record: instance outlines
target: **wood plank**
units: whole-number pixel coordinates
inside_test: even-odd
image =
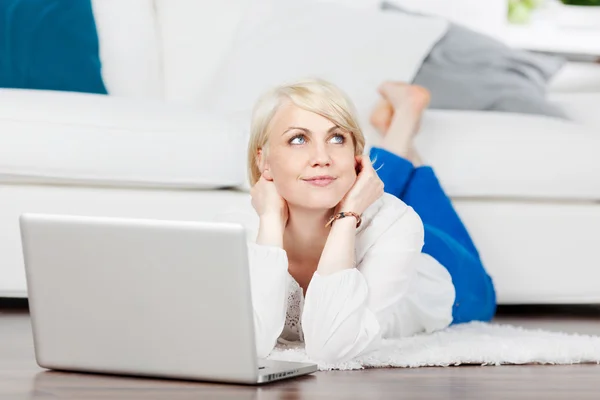
[[[29,315],[26,308],[7,307],[0,310],[0,399],[76,399],[80,400],[113,399],[172,399],[176,400],[205,398],[214,399],[376,399],[403,398],[426,399],[504,399],[509,397],[513,399],[598,399],[600,391],[600,365],[546,366],[533,365],[496,367],[490,366],[435,367],[408,369],[372,369],[368,370],[319,372],[313,375],[258,387],[149,379],[56,372],[48,372],[35,365]],[[600,321],[597,308],[584,312],[563,309],[561,315],[539,311],[519,312],[503,311],[494,322],[517,324],[523,326],[600,335]]]

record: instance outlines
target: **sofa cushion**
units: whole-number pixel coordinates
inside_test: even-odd
[[[216,1],[180,0],[154,0],[156,9],[157,26],[163,60],[164,82],[164,94],[167,101],[193,103],[206,99],[205,92],[231,45],[238,25],[246,8],[251,5],[251,0],[220,0]]]
[[[324,78],[338,85],[352,98],[361,117],[366,117],[379,98],[377,87],[385,79],[412,81],[423,60],[436,42],[445,34],[448,24],[444,21],[432,18],[412,16],[375,10],[346,7],[331,3],[310,1],[292,2],[270,0],[259,2],[247,11],[238,28],[235,41],[211,87],[210,102],[205,105],[233,116],[249,119],[255,101],[263,92],[276,85],[310,76]]]
[[[33,183],[64,183],[90,185],[192,188],[207,189],[239,185],[244,179],[244,161],[245,147],[241,136],[224,120],[190,107],[173,107],[164,103],[90,94],[0,89],[0,181]]]
[[[73,0],[8,0],[0,2],[0,87],[74,91],[106,94],[106,89],[102,80],[98,38],[90,0],[83,1]]]
[[[425,160],[434,167],[442,183],[452,197],[498,198],[596,201],[600,199],[600,129],[550,117],[498,112],[430,110],[425,114],[420,131],[416,139],[416,145]],[[378,142],[378,136],[371,133],[367,141],[374,145]]]
[[[158,98],[163,98],[163,78],[161,68],[161,59],[159,35],[156,29],[156,20],[153,0],[92,0],[93,10],[100,42],[100,56],[102,63],[102,76],[108,91],[112,95],[129,97]]]

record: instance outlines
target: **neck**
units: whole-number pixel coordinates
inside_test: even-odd
[[[313,210],[295,207],[290,206],[289,213],[288,223],[285,230],[285,242],[293,252],[307,252],[307,254],[317,253],[320,255],[325,244],[330,228],[324,227],[332,214],[333,210]]]

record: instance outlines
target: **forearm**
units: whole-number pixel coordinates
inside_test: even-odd
[[[249,243],[250,278],[252,301],[254,313],[255,338],[259,357],[263,358],[267,356],[276,344],[277,339],[282,332],[286,316],[287,282],[288,273],[287,268],[288,263],[286,254],[283,249]]]
[[[356,224],[356,219],[352,217],[346,217],[335,221],[332,226],[318,264],[317,271],[320,275],[326,276],[336,272],[355,267],[355,246]]]
[[[311,360],[333,363],[347,361],[377,345],[377,341],[380,336],[380,326],[375,315],[367,307],[367,302],[369,291],[361,272],[353,268],[326,277],[315,275],[308,288],[303,311],[302,324],[307,353]]]
[[[256,244],[272,246],[283,248],[283,237],[284,227],[280,217],[276,215],[269,215],[260,216],[259,232],[256,240]]]

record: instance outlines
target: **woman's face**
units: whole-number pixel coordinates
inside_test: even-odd
[[[320,115],[299,108],[289,100],[282,104],[272,120],[267,153],[259,156],[260,170],[266,169],[281,196],[292,206],[313,209],[329,209],[335,207],[352,187],[356,179],[356,162],[354,146],[351,134]]]

